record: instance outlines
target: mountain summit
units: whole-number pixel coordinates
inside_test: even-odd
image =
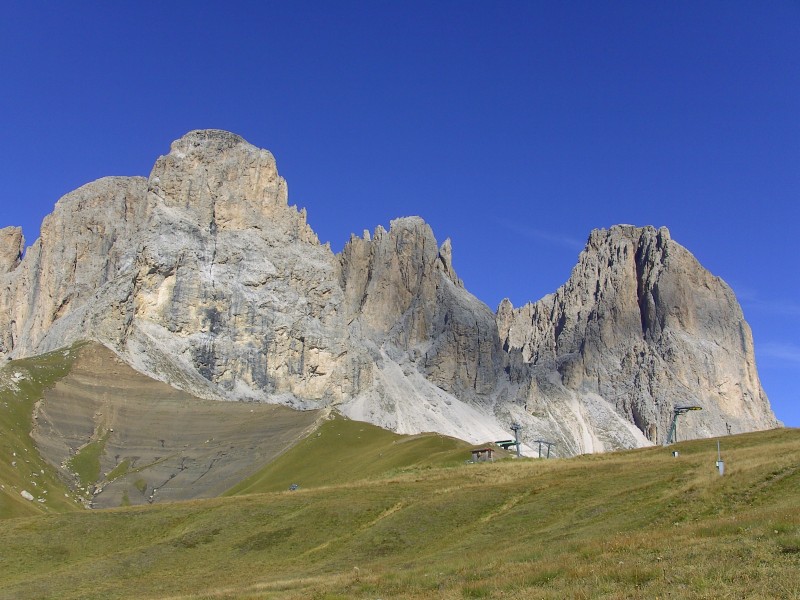
[[[338,256],[319,242],[303,211],[289,205],[286,182],[279,176],[273,155],[226,131],[204,130],[187,133],[157,160],[149,177],[111,177],[92,182],[63,197],[42,224],[41,237],[24,253],[20,228],[0,229],[0,356],[20,359],[88,339],[103,343],[135,369],[202,398],[279,403],[297,409],[335,407],[343,414],[404,433],[436,431],[474,442],[506,438],[511,421],[522,423],[524,440],[548,439],[554,442],[559,456],[664,442],[675,405],[690,403],[704,407],[681,425],[681,436],[702,437],[778,426],[757,376],[751,334],[731,289],[707,271],[663,229],[622,225],[592,232],[567,284],[539,301],[516,309],[505,300],[495,313],[466,290],[453,269],[450,241],[439,244],[429,226],[419,217],[402,218],[349,241]]]

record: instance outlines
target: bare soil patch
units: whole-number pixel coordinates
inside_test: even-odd
[[[122,361],[110,350],[98,344],[88,344],[81,349],[70,373],[45,393],[34,412],[33,436],[38,448],[48,462],[58,467],[95,508],[211,497],[219,495],[275,458],[314,429],[318,420],[324,416],[321,411],[297,411],[278,405],[203,400],[138,373]]]

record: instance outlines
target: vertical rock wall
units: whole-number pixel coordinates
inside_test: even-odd
[[[593,232],[568,282],[553,295],[515,310],[506,301],[498,311],[498,327],[504,348],[541,377],[541,373],[558,373],[559,384],[580,394],[596,394],[607,401],[654,442],[665,441],[675,405],[700,404],[705,411],[687,416],[681,430],[691,437],[726,434],[728,425],[736,432],[777,425],[757,376],[751,334],[732,291],[723,281],[707,272],[685,248],[672,241],[666,228],[619,226]]]

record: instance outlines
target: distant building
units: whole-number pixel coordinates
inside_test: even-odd
[[[479,462],[493,461],[494,449],[486,447],[488,448],[475,449],[471,451],[472,455],[472,463]]]

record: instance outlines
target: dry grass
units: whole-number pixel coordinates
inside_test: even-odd
[[[681,444],[679,459],[663,448],[549,461],[525,460],[473,465],[418,466],[340,484],[306,485],[296,492],[283,491],[158,506],[14,519],[0,523],[0,598],[257,598],[261,599],[428,598],[800,598],[800,517],[796,508],[800,492],[800,431],[781,430],[722,439],[727,472],[724,478],[715,472],[716,442],[707,440]]]

